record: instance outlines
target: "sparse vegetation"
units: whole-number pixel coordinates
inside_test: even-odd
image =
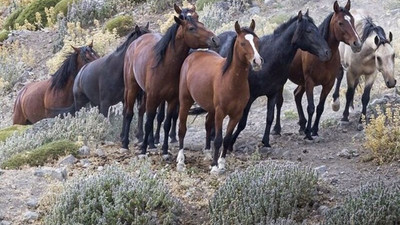
[[[8,137],[12,136],[15,132],[21,133],[23,132],[31,126],[19,125],[14,125],[9,127],[1,129],[0,132],[0,142],[1,142],[5,141]]]
[[[310,168],[303,168],[293,163],[282,163],[269,161],[248,168],[244,171],[240,172],[235,172],[228,177],[225,183],[216,192],[209,205],[211,224],[265,224],[272,219],[285,218],[292,218],[298,221],[302,221],[307,216],[307,212],[315,200],[315,196],[317,184],[317,178]]]
[[[2,42],[8,38],[9,32],[10,31],[3,29],[5,30],[1,30],[0,33],[0,42]]]
[[[366,224],[371,225],[377,225],[400,224],[400,184],[397,183],[387,186],[381,181],[377,183],[368,185],[360,189],[357,193],[347,197],[342,205],[330,210],[326,215],[326,219],[323,223],[323,225],[362,225]]]
[[[23,10],[16,19],[14,22],[20,24],[18,25],[22,25],[26,23],[27,20],[30,24],[34,24],[36,20],[36,16],[34,15],[38,12],[39,14],[40,12],[41,18],[46,18],[45,9],[46,8],[54,7],[59,1],[60,0],[38,0],[34,1],[25,8]],[[43,21],[43,26],[47,26],[47,21]]]
[[[134,23],[133,18],[132,16],[123,15],[119,16],[118,16],[109,20],[105,23],[105,27],[111,34],[115,28],[117,33],[120,37],[122,37],[128,34],[134,27]]]
[[[32,151],[26,152],[21,153],[14,155],[7,160],[2,163],[1,166],[4,169],[17,169],[24,165],[35,166],[40,166],[47,162],[58,159],[58,157],[65,155],[71,154],[73,155],[77,155],[77,151],[79,147],[74,142],[66,140],[62,140],[58,141],[54,141],[34,149]]]
[[[218,1],[216,0],[200,0],[196,1],[196,9],[200,11],[201,10],[203,9],[205,5],[210,4],[212,4]]]
[[[147,166],[142,166],[138,176],[134,176],[118,167],[114,166],[109,166],[103,171],[88,177],[84,176],[73,181],[64,188],[64,192],[58,197],[55,204],[51,209],[50,213],[45,219],[45,224],[151,224],[178,224],[179,219],[182,209],[181,204],[170,194],[168,190],[159,178],[154,175]]]
[[[15,28],[14,23],[15,25],[15,20],[16,20],[23,10],[23,8],[21,7],[19,7],[10,14],[5,21],[3,25],[3,28],[7,30],[11,30]]]
[[[59,15],[57,14],[61,13],[65,16],[67,15],[68,11],[68,9],[69,5],[75,2],[77,2],[80,0],[62,0],[58,2],[54,7],[54,9],[55,15]]]

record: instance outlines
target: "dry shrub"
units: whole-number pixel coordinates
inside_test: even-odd
[[[400,160],[400,110],[399,106],[386,105],[385,109],[382,110],[378,105],[377,110],[376,108],[377,113],[369,122],[366,127],[365,134],[365,145],[371,152],[373,158],[380,164],[386,162],[390,162]]]
[[[244,16],[239,18],[239,22],[241,26],[249,26],[252,18],[253,20],[254,18],[256,24],[255,33],[260,37],[273,33],[274,29],[279,25],[276,23],[272,23],[266,18],[262,16],[257,15],[253,15],[250,20],[248,17]],[[233,31],[234,29],[234,25],[235,21],[231,21],[227,23],[225,23],[218,28],[216,30],[217,35],[226,31]]]

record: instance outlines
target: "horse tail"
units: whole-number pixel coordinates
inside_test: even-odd
[[[190,109],[188,114],[191,115],[199,115],[207,113],[207,111],[200,107],[194,107]]]
[[[17,124],[26,125],[27,123],[27,119],[24,119],[23,111],[22,109],[22,105],[21,101],[22,97],[26,90],[26,86],[24,86],[18,93],[18,94],[15,101],[13,111],[14,109],[13,116],[13,124]]]
[[[73,102],[73,104],[67,107],[63,108],[46,108],[47,112],[49,117],[54,117],[59,116],[63,117],[68,114],[72,114],[70,115],[74,116],[76,111],[75,109],[75,105]]]
[[[145,93],[141,88],[137,94],[136,99],[138,109],[142,104],[144,100],[144,97]]]

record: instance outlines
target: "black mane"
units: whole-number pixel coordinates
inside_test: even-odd
[[[273,33],[274,35],[278,35],[284,32],[293,22],[297,21],[297,16],[295,16],[291,18],[286,22],[280,25],[275,29]]]
[[[139,31],[137,31],[134,29],[127,37],[124,43],[123,43],[115,50],[117,51],[126,50],[127,48],[130,44],[134,40],[138,37],[139,37],[141,33],[147,33],[147,31],[143,30],[144,31],[140,30],[143,28],[139,28]]]
[[[237,35],[236,36],[232,38],[230,45],[231,43],[231,45],[229,49],[229,52],[225,63],[223,67],[223,74],[225,73],[231,64],[233,59],[234,49],[234,45],[236,41]],[[241,28],[242,32],[247,32],[245,33],[251,34],[255,37],[258,37],[252,30],[246,27]]]
[[[70,76],[75,76],[77,73],[77,60],[78,54],[74,52],[67,55],[61,67],[52,75],[51,80],[51,89],[57,90],[58,89],[62,89],[67,83]]]
[[[379,38],[379,45],[382,44],[389,43],[389,42],[386,37],[386,35],[383,28],[374,24],[374,23],[371,17],[369,17],[369,16],[365,18],[365,24],[364,26],[362,38],[362,42],[364,42],[374,31]]]

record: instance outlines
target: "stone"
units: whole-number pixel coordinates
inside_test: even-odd
[[[249,8],[248,11],[250,14],[259,14],[260,12],[260,7],[256,6]]]
[[[0,221],[0,225],[11,225],[11,222],[4,220],[2,221]]]
[[[42,177],[50,177],[54,179],[56,179],[60,181],[64,181],[67,177],[67,172],[66,168],[60,168],[44,167],[40,167],[42,168],[38,168],[34,173],[35,176]]]
[[[0,170],[0,176],[6,172],[4,170]]]
[[[105,157],[105,154],[103,150],[101,149],[96,149],[95,154],[100,157]]]
[[[59,165],[63,165],[66,166],[75,164],[78,160],[72,155],[71,154],[62,159],[59,163]]]
[[[78,154],[81,156],[89,156],[90,154],[90,148],[87,146],[83,146],[78,150]]]
[[[39,214],[36,212],[29,211],[25,213],[24,216],[25,221],[36,220],[39,218]]]
[[[128,154],[129,152],[129,150],[125,148],[120,148],[119,151],[120,154]]]
[[[80,162],[82,166],[82,167],[86,168],[90,166],[91,164],[91,162],[87,159],[81,159]]]
[[[353,157],[355,157],[359,156],[359,152],[358,154],[357,150],[351,150],[344,148],[346,149],[344,149],[338,153],[337,152],[337,156],[345,158],[350,159]]]
[[[327,172],[327,168],[326,165],[322,165],[317,167],[316,166],[313,170],[318,174],[316,175],[320,176]]]
[[[32,209],[36,209],[38,207],[39,203],[37,199],[29,199],[27,202],[27,204],[28,208]]]
[[[105,168],[103,166],[99,166],[97,169],[99,171],[101,171]]]
[[[325,205],[322,205],[318,207],[317,211],[318,211],[320,215],[325,215],[326,213],[329,209],[329,207]]]

